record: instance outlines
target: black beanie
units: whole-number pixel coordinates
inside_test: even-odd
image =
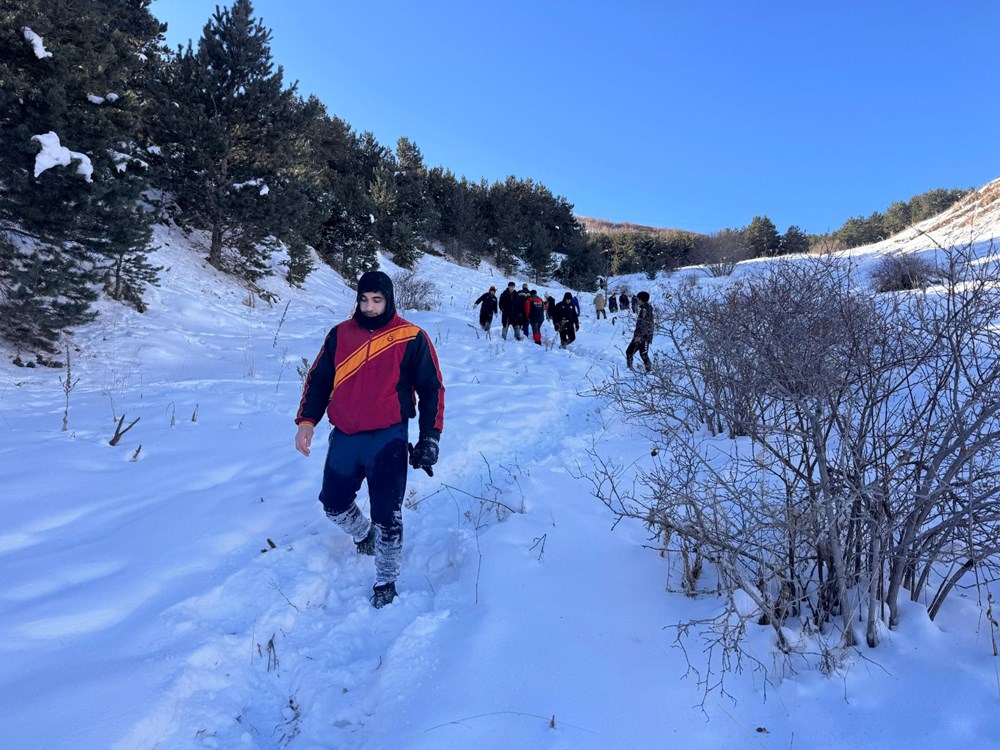
[[[356,297],[358,304],[354,314],[354,319],[363,327],[369,330],[376,330],[384,326],[394,317],[396,312],[392,280],[388,275],[380,271],[370,271],[364,273],[358,281]],[[383,313],[375,317],[367,317],[360,311],[360,300],[363,293],[379,292],[386,298],[386,307]]]
[[[563,300],[566,301],[571,301],[572,299],[572,294],[569,292],[565,292]]]

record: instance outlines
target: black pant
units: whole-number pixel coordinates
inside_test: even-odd
[[[637,351],[640,355],[648,373],[652,367],[652,363],[648,355],[648,350],[650,342],[642,339],[633,339],[625,351],[628,368],[632,369],[632,360]]]
[[[331,432],[319,499],[331,520],[345,531],[355,536],[364,532],[367,522],[354,500],[363,481],[367,480],[371,522],[378,526],[378,540],[375,557],[376,577],[381,582],[394,581],[399,577],[403,534],[402,507],[407,481],[407,424],[405,420],[390,427],[348,435],[336,429]]]
[[[601,319],[602,315],[606,320],[607,318],[607,314],[605,309],[603,308],[599,308],[601,309],[596,309],[596,319]]]
[[[506,340],[508,327],[513,327],[515,331],[515,337],[520,340],[520,328],[521,324],[518,320],[516,315],[511,312],[506,311],[502,311],[501,315],[502,331],[502,337]]]
[[[575,342],[575,326],[572,324],[564,324],[559,329],[561,348],[565,348],[569,344]]]

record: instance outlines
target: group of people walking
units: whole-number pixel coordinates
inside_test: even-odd
[[[603,293],[599,292],[594,299],[595,308],[597,319],[606,318],[608,310],[613,314],[631,309],[633,313],[638,315],[640,304],[639,294],[634,295],[631,300],[624,290],[617,296],[611,294],[606,300]]]
[[[560,347],[564,348],[575,340],[575,335],[580,327],[579,302],[569,291],[558,304],[552,296],[542,298],[535,289],[529,289],[527,283],[522,284],[521,290],[516,290],[516,284],[512,280],[497,298],[495,285],[473,303],[480,306],[479,321],[482,329],[489,333],[494,316],[499,313],[501,317],[502,336],[506,341],[508,332],[512,330],[516,341],[529,336],[540,346],[542,342],[541,328],[545,320],[550,320],[560,337]]]
[[[565,348],[575,340],[580,327],[580,307],[578,299],[569,291],[558,304],[552,296],[543,298],[525,282],[519,291],[512,280],[498,298],[496,287],[492,286],[473,303],[480,307],[479,322],[482,329],[489,333],[494,316],[501,315],[502,336],[506,341],[509,330],[513,330],[516,341],[530,334],[535,343],[541,345],[541,327],[546,319],[551,321],[560,338],[560,348]],[[636,325],[631,342],[626,350],[626,364],[631,371],[634,357],[638,352],[648,373],[652,366],[648,353],[655,325],[648,292],[642,291],[630,298],[623,290],[617,297],[612,293],[607,300],[600,291],[594,298],[596,320],[607,319],[607,311],[614,313],[630,310],[636,314]]]

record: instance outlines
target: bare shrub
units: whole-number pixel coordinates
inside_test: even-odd
[[[828,256],[842,251],[846,249],[846,245],[833,234],[827,233],[813,238],[810,243],[809,253],[816,255],[821,255]]]
[[[440,298],[440,291],[434,283],[428,279],[421,277],[415,270],[403,270],[392,276],[393,287],[396,307],[401,310],[429,310],[436,306]]]
[[[872,274],[872,280],[877,293],[908,291],[925,288],[940,280],[942,275],[933,262],[914,254],[893,253],[884,255],[877,264]]]
[[[710,276],[721,277],[730,276],[738,263],[751,257],[751,253],[748,245],[740,232],[729,230],[725,230],[719,233],[708,235],[702,235],[695,238],[689,257],[692,264],[702,264]]]
[[[829,257],[776,265],[763,277],[737,283],[715,295],[692,285],[682,286],[664,302],[661,330],[669,342],[647,380],[611,380],[599,389],[632,420],[646,425],[662,445],[650,470],[638,473],[640,491],[622,494],[621,469],[598,462],[593,491],[617,516],[641,519],[669,541],[669,554],[697,552],[715,570],[730,602],[736,592],[753,603],[781,649],[789,649],[786,628],[797,624],[804,632],[825,633],[834,623],[843,647],[856,645],[855,622],[864,622],[867,645],[877,646],[884,628],[898,625],[898,603],[904,589],[914,601],[927,599],[932,620],[949,593],[969,575],[979,582],[996,577],[1000,545],[1000,340],[993,324],[1000,316],[996,269],[987,263],[972,263],[972,248],[951,251],[942,291],[885,297],[862,296],[853,289],[850,269]]]
[[[65,401],[62,425],[62,431],[68,431],[68,413],[70,405],[70,395],[72,391],[79,382],[79,378],[74,378],[71,367],[71,355],[69,343],[65,348],[66,355],[65,368],[65,378],[60,377],[59,381],[63,388]]]

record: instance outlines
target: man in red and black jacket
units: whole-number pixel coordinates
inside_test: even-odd
[[[544,300],[538,295],[537,290],[531,290],[528,297],[525,302],[524,309],[525,319],[530,326],[534,342],[540,346],[542,342],[541,327],[544,322],[546,308]]]
[[[353,537],[359,554],[375,555],[376,581],[371,602],[378,609],[396,597],[395,582],[399,576],[402,548],[402,503],[405,491],[408,447],[408,420],[418,414],[419,440],[408,457],[412,467],[429,469],[437,462],[444,410],[444,388],[436,354],[426,332],[396,315],[392,282],[386,274],[376,271],[363,274],[357,286],[357,307],[352,317],[332,328],[308,374],[295,422],[298,426],[294,444],[300,453],[309,456],[315,426],[325,413],[334,427],[330,436],[320,500],[332,521]],[[357,491],[367,477],[372,519],[367,519],[355,502]]]

